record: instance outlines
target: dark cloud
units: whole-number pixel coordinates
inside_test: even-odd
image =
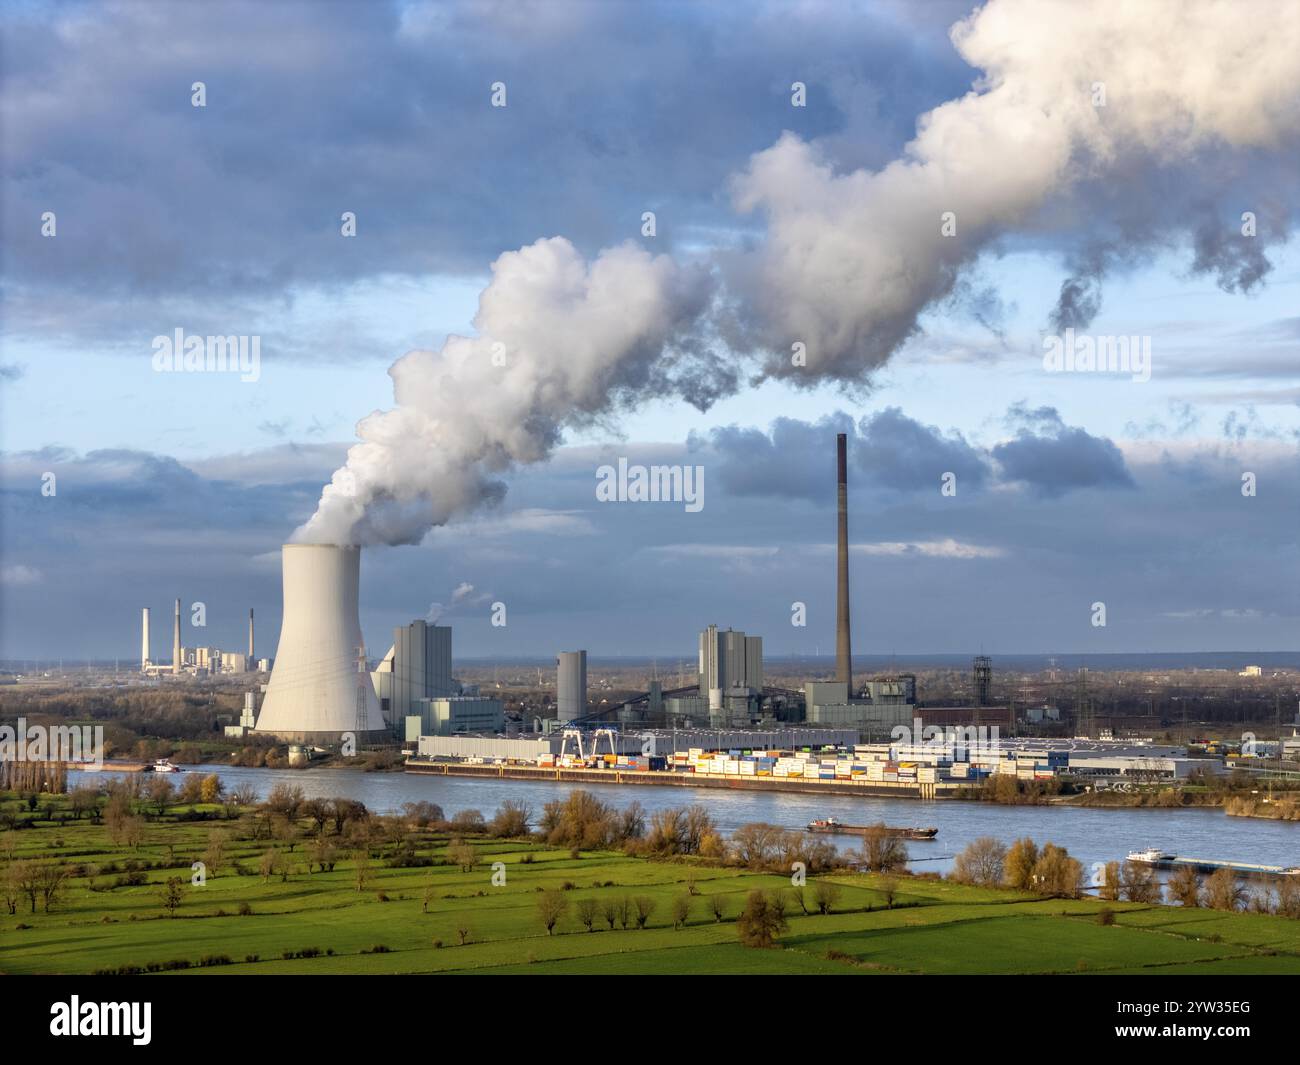
[[[1015,438],[994,446],[991,453],[998,464],[1003,480],[1022,483],[1043,496],[1056,497],[1075,489],[1096,488],[1137,487],[1119,449],[1111,440],[1091,435],[1083,428],[1066,426],[1054,408],[1042,407],[1032,410],[1014,407],[1012,416],[1022,422]]]
[[[918,491],[938,491],[941,477],[948,472],[956,473],[958,484],[966,487],[981,487],[989,477],[987,459],[954,430],[944,435],[937,427],[924,425],[908,417],[898,407],[890,407],[862,420],[852,458],[856,468],[870,480],[901,492]]]
[[[643,210],[658,212],[658,251],[731,220],[719,191],[736,165],[792,126],[808,138],[855,127],[888,158],[910,137],[916,115],[963,89],[970,74],[939,33],[922,40],[888,18],[850,10],[774,9],[764,18],[745,8],[665,6],[652,18],[632,4],[226,2],[215,4],[126,3],[8,10],[3,23],[3,222],[7,281],[33,290],[15,295],[34,321],[41,313],[40,291],[80,292],[107,300],[129,290],[135,300],[178,293],[233,299],[392,273],[482,273],[497,253],[560,233],[588,252],[638,234]],[[810,105],[796,112],[788,101],[792,80],[809,83]],[[851,91],[878,78],[894,85],[882,102]],[[341,212],[356,212],[358,237],[339,236]],[[506,82],[508,107],[490,108],[490,85]],[[57,213],[58,237],[40,236],[43,211]],[[207,107],[190,106],[194,81],[206,84]]]
[[[937,427],[922,425],[891,406],[856,423],[844,412],[812,423],[789,418],[776,418],[768,431],[731,426],[714,430],[706,437],[692,437],[693,451],[712,460],[706,469],[716,472],[724,490],[739,496],[778,496],[824,500],[835,466],[835,435],[842,432],[849,436],[850,465],[861,486],[898,492],[937,491],[944,472],[956,472],[960,484],[979,487],[988,479],[988,461],[958,433],[943,434]]]
[[[1275,576],[1294,566],[1294,498],[1300,487],[1293,447],[1250,440],[1133,467],[1137,489],[1103,508],[1092,493],[959,492],[957,497],[860,489],[851,494],[852,571],[857,648],[875,653],[1093,650],[1286,647],[1300,638],[1293,592]],[[563,646],[585,646],[597,654],[658,654],[664,673],[693,660],[695,633],[710,621],[762,633],[772,654],[834,646],[834,470],[814,444],[813,490],[793,502],[733,493],[707,477],[704,510],[689,514],[676,505],[598,503],[594,467],[619,453],[636,462],[697,460],[679,448],[563,448],[553,461],[511,478],[509,507],[433,531],[420,547],[367,549],[363,555],[362,616],[371,646],[387,648],[393,626],[420,617],[465,581],[508,605],[509,626],[492,628],[486,603],[466,602],[454,619],[457,655],[545,655]],[[281,447],[225,460],[219,476],[164,457],[111,451],[81,456],[62,450],[3,457],[4,565],[42,574],[41,582],[7,583],[0,598],[0,657],[135,657],[141,605],[166,617],[174,597],[208,604],[209,630],[185,639],[239,646],[250,605],[257,610],[262,649],[273,652],[280,608],[279,544],[291,517],[310,507],[312,490],[296,480],[312,460],[328,471],[329,455],[293,455]],[[1256,471],[1265,490],[1249,500],[1238,492],[1241,469]],[[38,473],[59,471],[59,496],[41,498]],[[1098,599],[1108,605],[1108,628],[1091,629],[1088,609]],[[790,603],[808,604],[809,628],[790,627]],[[258,484],[231,481],[240,469],[261,472]]]

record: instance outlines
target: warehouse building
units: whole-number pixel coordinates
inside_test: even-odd
[[[406,742],[414,741],[424,736],[448,736],[467,733],[498,732],[504,728],[504,705],[500,699],[474,695],[418,699],[413,706],[417,713],[404,717]]]

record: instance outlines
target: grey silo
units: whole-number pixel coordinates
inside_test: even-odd
[[[571,721],[585,714],[587,705],[587,652],[583,650],[568,652],[560,652],[557,661],[557,716],[560,721]]]

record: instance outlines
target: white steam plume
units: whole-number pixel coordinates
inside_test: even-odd
[[[955,26],[950,35],[961,56],[984,72],[975,90],[924,115],[903,157],[876,171],[836,175],[814,148],[789,133],[757,156],[733,184],[736,207],[766,213],[767,245],[730,279],[743,298],[741,343],[774,350],[768,373],[809,382],[807,370],[789,364],[789,343],[806,343],[809,367],[824,377],[856,382],[914,332],[920,311],[951,293],[961,268],[1008,232],[1051,230],[1056,224],[1051,208],[1070,205],[1079,185],[1105,196],[1114,183],[1137,223],[1125,234],[1130,245],[1152,239],[1172,194],[1179,213],[1166,222],[1187,231],[1194,198],[1204,197],[1219,173],[1207,154],[1294,145],[1300,125],[1300,5],[1288,2],[1246,5],[1180,0],[1145,0],[1141,3],[1034,0],[996,0]],[[941,233],[942,213],[955,214],[956,236]],[[1157,169],[1179,168],[1171,182],[1153,180]],[[1184,202],[1170,187],[1196,190]]]
[[[604,251],[589,265],[566,239],[553,237],[499,257],[474,319],[478,337],[450,336],[440,351],[410,351],[390,367],[396,407],[364,418],[356,428],[360,439],[324,490],[316,513],[294,536],[300,541],[332,543],[417,542],[431,526],[503,495],[504,487],[492,477],[518,463],[534,463],[547,457],[559,441],[563,428],[599,417],[623,400],[652,388],[667,392],[685,385],[671,370],[691,364],[688,351],[678,360],[664,357],[698,316],[708,293],[708,276],[627,244]]]
[[[589,422],[645,395],[678,394],[700,407],[740,386],[740,359],[765,355],[762,373],[803,384],[864,382],[914,331],[924,309],[953,295],[963,269],[1004,236],[1049,237],[1069,249],[1084,275],[1067,280],[1052,320],[1074,325],[1097,311],[1099,280],[1108,265],[1195,233],[1195,270],[1217,273],[1223,287],[1250,287],[1270,268],[1261,248],[1286,237],[1287,209],[1275,210],[1253,245],[1216,235],[1226,221],[1203,213],[1237,197],[1252,173],[1295,185],[1294,153],[1300,124],[1300,5],[1289,0],[1233,5],[1207,0],[992,1],[951,30],[956,49],[983,74],[972,91],[925,114],[902,157],[879,170],[837,174],[814,147],[787,132],[734,180],[735,206],[766,215],[768,236],[755,251],[717,257],[726,289],[714,293],[708,272],[625,245],[602,252],[589,264],[561,237],[500,256],[475,318],[478,338],[451,337],[439,352],[411,351],[391,367],[396,407],[364,418],[346,464],[324,490],[317,512],[295,537],[326,542],[416,542],[429,527],[504,494],[496,474],[548,457],[567,426]],[[699,338],[720,336],[738,357],[715,355]],[[789,346],[799,340],[807,346],[807,366],[792,365]],[[942,213],[956,215],[956,236],[941,235]]]

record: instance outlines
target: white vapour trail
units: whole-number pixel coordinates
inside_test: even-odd
[[[294,536],[322,542],[411,542],[457,513],[502,496],[501,471],[548,457],[566,427],[591,421],[640,396],[678,394],[701,407],[741,385],[744,359],[763,357],[761,374],[803,383],[865,381],[915,330],[922,310],[952,295],[965,267],[1007,234],[1065,235],[1084,218],[1090,230],[1109,222],[1122,230],[1115,242],[1079,252],[1093,281],[1107,264],[1194,228],[1188,213],[1224,199],[1243,165],[1273,167],[1294,185],[1293,152],[1300,129],[1300,5],[1286,0],[1235,6],[1210,0],[1093,1],[994,0],[952,29],[954,46],[983,75],[972,91],[925,114],[903,156],[880,170],[836,174],[814,147],[787,132],[734,179],[736,208],[764,213],[767,239],[753,252],[719,256],[714,269],[687,267],[629,244],[605,250],[589,263],[563,238],[546,239],[498,258],[475,319],[478,338],[450,337],[440,352],[411,351],[391,367],[396,406],[363,419],[346,464],[324,490],[317,512]],[[1285,209],[1258,240],[1238,241],[1198,232],[1196,269],[1217,272],[1223,287],[1248,287],[1269,269],[1261,248],[1286,236]],[[1069,325],[1089,296],[1087,279],[1067,282],[1053,319]],[[796,340],[807,345],[806,367],[788,359]],[[955,215],[955,236],[940,229],[944,211]]]

